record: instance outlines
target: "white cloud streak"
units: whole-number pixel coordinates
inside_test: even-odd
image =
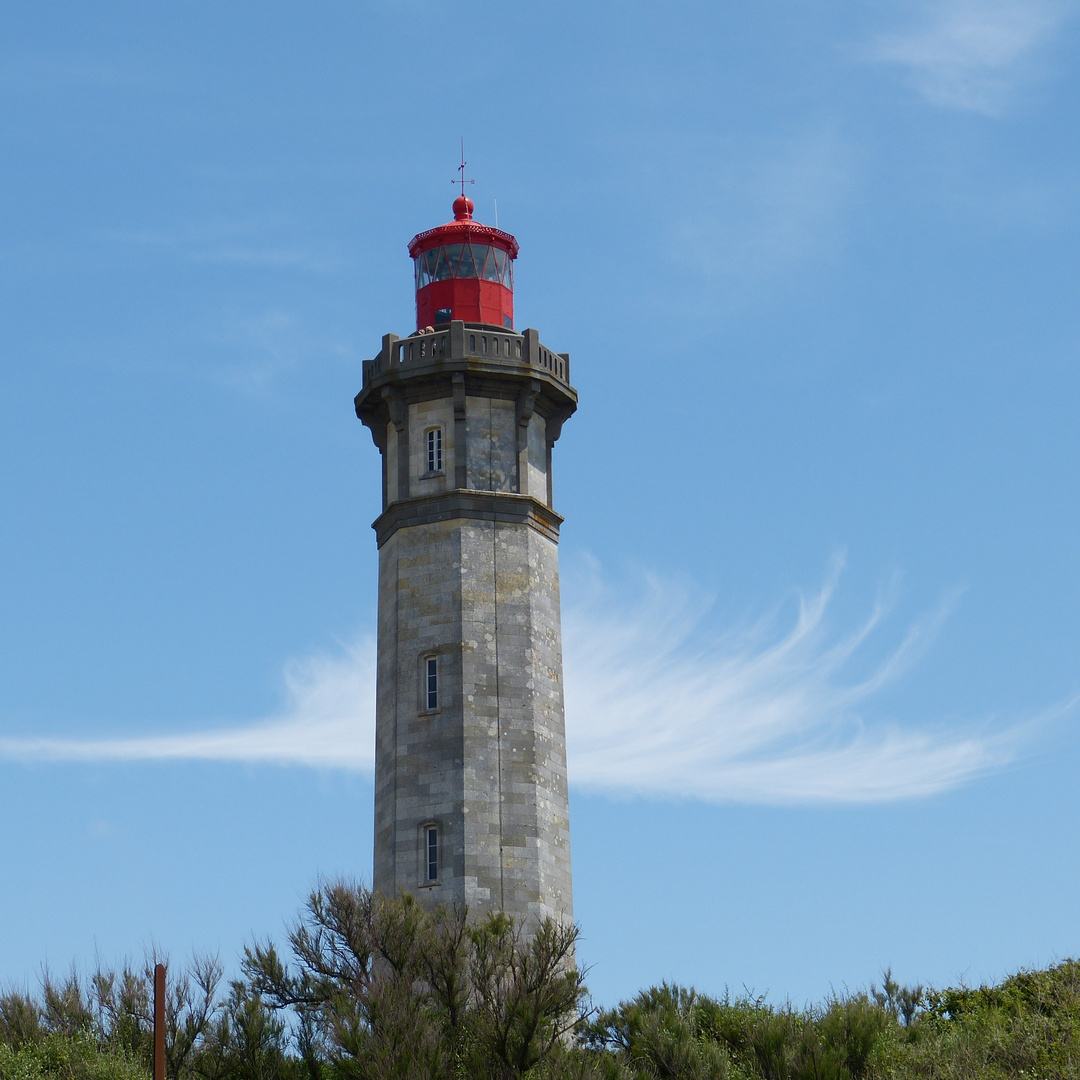
[[[213,372],[212,379],[250,398],[262,397],[274,390],[281,376],[300,367],[331,357],[335,359],[350,356],[350,350],[346,344],[319,333],[313,333],[291,312],[279,309],[270,309],[257,313],[230,317],[210,338],[229,359]]]
[[[341,258],[329,252],[317,252],[309,247],[291,246],[276,240],[266,241],[263,234],[284,231],[284,223],[271,221],[226,222],[181,228],[172,231],[151,229],[129,230],[99,230],[100,237],[106,241],[131,247],[174,253],[193,263],[227,265],[270,270],[290,270],[319,274],[330,273],[341,267]]]
[[[692,264],[696,275],[707,281],[722,282],[725,296],[742,295],[756,290],[790,266],[831,257],[843,242],[845,210],[857,194],[860,170],[854,148],[831,129],[805,130],[786,140],[739,148],[723,153],[724,167],[697,178],[676,216],[672,257]]]
[[[99,62],[37,54],[20,56],[0,63],[0,84],[17,86],[38,91],[69,91],[73,89],[126,89],[137,85],[150,86],[160,82],[160,71],[156,72],[145,66],[103,64]]]
[[[908,71],[918,92],[934,106],[995,116],[1004,111],[1020,85],[1036,73],[1035,55],[1050,41],[1076,8],[1070,0],[938,0],[923,6],[919,24],[905,31],[880,36],[871,51],[872,60],[899,65]]]
[[[825,621],[839,571],[839,561],[819,593],[800,600],[794,624],[783,630],[776,615],[739,631],[709,633],[707,607],[688,590],[654,578],[632,599],[616,596],[596,580],[583,601],[566,612],[564,637],[569,768],[572,785],[607,793],[728,802],[787,804],[880,802],[928,796],[954,787],[1013,761],[1029,731],[1025,724],[1002,728],[890,723],[874,717],[880,693],[896,681],[930,644],[950,605],[908,628],[899,643],[869,667],[863,658],[888,609],[880,601],[861,625],[846,634],[830,635]],[[320,654],[289,664],[284,675],[288,702],[280,714],[249,726],[133,738],[76,740],[0,738],[0,757],[10,760],[87,762],[183,760],[283,764],[370,772],[373,766],[375,641],[365,637],[335,654]]]
[[[1004,766],[1016,755],[1024,730],[1019,726],[995,732],[979,727],[964,729],[929,723],[913,725],[882,721],[877,699],[929,647],[951,604],[909,627],[899,644],[867,668],[866,653],[888,610],[880,600],[862,624],[845,635],[831,636],[825,620],[840,568],[839,560],[818,594],[800,599],[794,624],[782,631],[775,616],[741,631],[709,634],[703,608],[690,592],[660,581],[650,581],[645,599],[632,611],[600,599],[595,616],[568,626],[566,639],[569,754],[574,782],[585,787],[637,794],[757,803],[878,802],[932,795]]]
[[[321,653],[287,664],[284,674],[287,705],[281,714],[251,725],[145,737],[83,740],[0,738],[0,757],[15,760],[90,762],[159,761],[181,760],[281,764],[364,771],[373,770],[375,674],[375,644],[372,638],[361,638],[335,654]]]

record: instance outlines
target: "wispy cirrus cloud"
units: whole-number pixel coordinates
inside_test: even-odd
[[[105,241],[136,249],[146,249],[174,254],[189,262],[199,264],[217,264],[267,270],[286,270],[320,274],[333,272],[341,266],[341,257],[329,251],[315,251],[310,246],[290,244],[279,235],[283,228],[282,223],[270,221],[224,221],[166,229],[100,230],[98,235]]]
[[[870,54],[873,60],[898,65],[908,71],[916,88],[929,103],[941,107],[992,115],[1002,112],[1009,104],[1019,86],[1037,73],[1039,54],[1077,9],[1072,0],[933,0],[920,6],[916,24],[904,30],[882,35],[873,44]]]
[[[349,346],[320,329],[313,330],[293,312],[275,307],[255,313],[238,314],[222,320],[210,337],[226,360],[212,373],[213,380],[251,398],[258,398],[272,392],[283,376],[303,365],[327,358],[339,359],[352,355]]]
[[[787,627],[777,615],[737,629],[710,632],[705,607],[692,591],[654,579],[630,608],[620,601],[600,598],[590,619],[568,624],[566,636],[569,755],[575,783],[602,790],[748,803],[861,803],[922,797],[953,788],[1012,761],[1025,739],[1025,726],[955,725],[933,717],[889,720],[880,698],[932,644],[953,603],[952,598],[904,631],[898,643],[881,654],[877,640],[884,632],[889,603],[881,597],[861,624],[843,634],[830,630],[827,616],[842,564],[838,558],[819,592],[799,597],[796,616]]]
[[[222,725],[194,731],[126,738],[69,739],[0,737],[0,758],[25,761],[84,762],[173,761],[182,760],[291,765],[369,771],[373,768],[375,678],[375,642],[363,636],[333,653],[321,652],[288,663],[284,669],[285,707],[276,715],[246,726]]]
[[[160,68],[156,72],[148,65],[123,65],[103,63],[96,59],[42,54],[31,54],[8,58],[0,62],[0,84],[35,90],[66,91],[73,89],[126,89],[137,85],[148,86],[161,81]]]
[[[724,284],[725,296],[754,291],[792,265],[832,254],[843,239],[846,209],[858,189],[860,172],[855,149],[832,128],[815,128],[796,133],[789,138],[763,142],[720,155],[727,162],[719,172],[711,167],[707,175],[689,179],[689,188],[682,199],[671,199],[677,208],[672,255],[680,261],[691,261],[699,277]]]
[[[954,726],[929,716],[913,723],[881,717],[880,697],[931,644],[950,604],[907,628],[899,642],[868,668],[862,654],[884,625],[888,605],[879,601],[860,625],[841,635],[830,632],[827,616],[840,568],[838,561],[820,591],[801,599],[791,626],[774,616],[734,630],[709,631],[708,607],[690,590],[653,577],[629,599],[596,580],[584,600],[566,611],[564,640],[569,769],[572,784],[607,793],[750,803],[863,803],[922,797],[953,788],[1015,759],[1028,735],[1027,724]],[[12,760],[97,762],[190,760],[286,764],[371,772],[374,746],[374,641],[365,637],[333,654],[319,654],[288,665],[285,674],[287,702],[280,714],[253,725],[133,738],[76,740],[0,738],[0,757]]]

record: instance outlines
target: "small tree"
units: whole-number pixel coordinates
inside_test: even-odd
[[[243,965],[252,992],[274,1009],[291,1011],[313,1062],[323,1054],[340,1074],[360,1080],[467,1077],[512,1080],[562,1055],[566,1036],[582,1018],[583,977],[572,962],[578,929],[549,919],[528,930],[499,913],[472,922],[463,908],[440,908],[429,915],[408,895],[389,900],[363,887],[339,881],[315,889],[289,938],[293,961],[285,964],[271,943],[246,949]]]

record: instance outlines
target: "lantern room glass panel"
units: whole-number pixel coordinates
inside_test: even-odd
[[[439,248],[433,248],[422,253],[417,257],[418,275],[418,289],[431,283],[435,278],[436,268],[439,252]]]
[[[501,274],[496,254],[497,249],[493,247],[487,247],[485,250],[485,261],[482,276],[485,280],[496,282],[501,282]]]
[[[463,244],[448,244],[444,249],[446,262],[448,269],[448,277],[459,277],[459,268],[461,263]]]

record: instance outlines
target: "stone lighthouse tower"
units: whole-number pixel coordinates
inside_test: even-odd
[[[356,414],[369,429],[382,457],[382,512],[374,523],[379,551],[379,587],[374,886],[385,895],[407,890],[427,906],[456,903],[478,910],[502,910],[526,922],[547,916],[571,920],[572,906],[557,547],[561,520],[552,501],[552,448],[578,400],[569,380],[569,357],[543,347],[536,330],[513,331],[513,268],[519,245],[512,235],[473,221],[473,203],[463,195],[453,202],[454,221],[416,235],[408,247],[415,264],[417,331],[404,338],[387,334],[377,357],[363,365],[363,388],[355,399]]]

